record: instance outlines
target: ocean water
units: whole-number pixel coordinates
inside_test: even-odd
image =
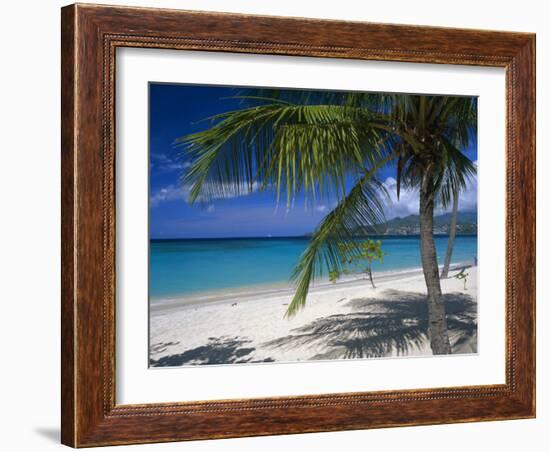
[[[307,245],[308,238],[299,237],[295,238],[262,238],[150,240],[150,267],[149,290],[151,299],[169,298],[197,293],[249,286],[287,282],[294,266]],[[391,271],[420,268],[419,236],[384,236],[379,238],[382,242],[382,248],[386,253],[382,264],[376,263],[372,266],[374,271]],[[456,236],[452,259],[454,263],[473,263],[477,255],[477,236]],[[447,245],[447,236],[435,236],[438,259],[442,265],[444,259]]]

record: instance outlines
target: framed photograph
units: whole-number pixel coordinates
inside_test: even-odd
[[[534,34],[86,5],[62,8],[62,443],[78,447],[525,418],[535,417],[535,38]]]

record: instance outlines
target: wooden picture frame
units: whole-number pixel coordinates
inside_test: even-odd
[[[535,38],[534,34],[225,14],[155,9],[100,6],[75,4],[62,9],[62,442],[74,447],[157,442],[358,429],[397,426],[527,418],[535,417]],[[115,402],[115,119],[115,50],[119,47],[137,47],[338,58],[503,67],[506,71],[506,383],[501,385],[354,393],[308,396],[119,406]]]

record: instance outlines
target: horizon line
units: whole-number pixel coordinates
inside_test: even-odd
[[[264,236],[246,236],[212,237],[150,237],[149,241],[165,241],[188,240],[233,240],[256,239],[283,239],[308,238],[312,235],[310,233],[298,235],[274,236],[262,235]],[[419,234],[369,234],[371,235],[357,236],[357,238],[370,237],[419,237]],[[456,236],[477,236],[477,233],[469,233],[463,234],[457,233]],[[434,233],[434,236],[447,236],[450,234],[442,234]]]

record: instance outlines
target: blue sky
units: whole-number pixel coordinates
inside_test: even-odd
[[[180,158],[181,148],[174,148],[174,140],[184,135],[206,129],[210,123],[204,119],[215,114],[242,108],[241,100],[230,98],[238,93],[238,88],[227,87],[150,83],[150,139],[150,238],[193,238],[238,237],[293,236],[310,233],[330,209],[330,205],[319,204],[307,209],[302,199],[297,199],[292,209],[287,211],[284,201],[277,208],[275,194],[255,192],[247,196],[214,200],[207,204],[190,205],[187,201],[189,189],[181,185],[178,180],[188,167],[190,162]],[[418,209],[418,195],[413,191],[403,191],[399,203],[392,194],[393,202],[388,207],[386,214],[388,218],[416,214]],[[474,210],[477,205],[477,190],[475,183],[462,195],[461,210]],[[389,188],[390,193],[395,193],[394,167],[386,167],[379,173],[379,177]],[[475,144],[465,151],[472,161],[477,161],[477,148]]]

